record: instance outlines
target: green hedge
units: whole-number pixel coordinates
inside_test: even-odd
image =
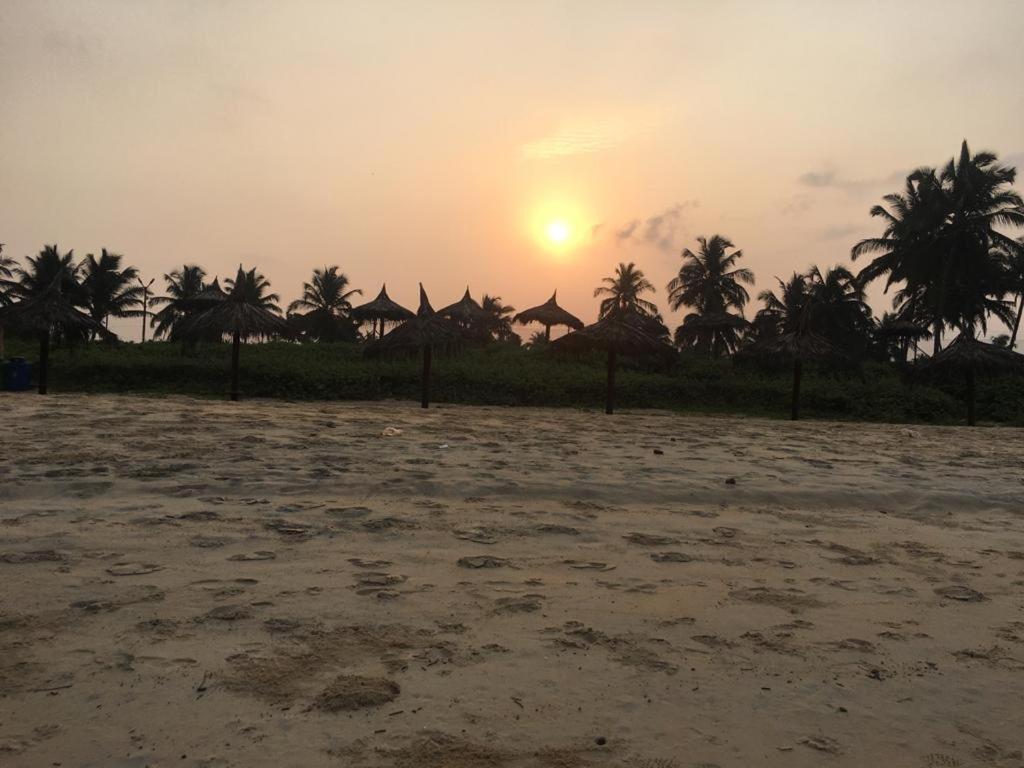
[[[605,373],[603,357],[561,358],[544,351],[495,346],[435,358],[432,396],[435,401],[473,404],[600,407],[604,399]],[[241,388],[244,396],[295,399],[419,399],[420,359],[367,359],[355,344],[295,344],[275,342],[245,345],[241,357]],[[187,351],[175,344],[156,343],[115,345],[93,344],[73,349],[58,348],[52,354],[51,391],[124,392],[222,397],[228,389],[229,346],[214,344]],[[773,371],[733,365],[731,361],[683,357],[669,369],[654,371],[626,366],[617,376],[617,404],[623,407],[665,408],[685,411],[755,414],[783,417],[789,413],[790,373],[784,365]],[[963,382],[954,379],[937,382],[908,382],[896,367],[872,362],[858,370],[839,372],[808,367],[803,384],[802,413],[807,417],[870,421],[956,423],[964,421]],[[983,421],[1024,426],[1024,376],[978,380],[978,414]],[[34,347],[11,339],[7,354],[36,358]]]

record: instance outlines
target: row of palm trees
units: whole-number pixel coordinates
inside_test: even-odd
[[[566,325],[574,338],[559,346],[597,345],[608,349],[610,381],[617,352],[663,351],[669,343],[711,356],[780,354],[794,361],[794,418],[797,414],[800,371],[804,360],[830,356],[854,361],[871,356],[904,362],[922,339],[933,339],[932,358],[939,361],[945,332],[958,332],[955,360],[984,353],[989,361],[997,359],[975,338],[994,316],[1011,329],[999,342],[1013,349],[1024,312],[1024,241],[1005,235],[1002,228],[1024,226],[1024,203],[1012,187],[1016,173],[987,151],[972,155],[965,141],[960,152],[941,169],[921,168],[908,175],[903,192],[888,195],[870,212],[886,224],[881,236],[860,241],[852,249],[851,258],[873,257],[857,275],[844,266],[812,267],[757,295],[763,306],[749,322],[744,314],[756,276],[740,263],[744,256],[726,236],[697,237],[697,250],[683,249],[678,273],[666,286],[670,308],[690,310],[672,337],[651,297],[656,288],[634,263],[623,264],[594,291],[600,302],[598,323],[589,327],[557,305],[556,298],[518,314],[499,297],[485,295],[479,304],[469,295],[435,313],[423,293],[417,314],[390,300],[384,287],[374,300],[354,306],[354,298],[362,293],[336,265],[318,268],[283,314],[267,279],[255,269],[242,270],[222,286],[197,265],[185,265],[165,275],[166,293],[153,297],[135,268],[123,265],[123,256],[103,250],[98,260],[91,254],[79,262],[53,244],[20,265],[0,254],[0,305],[23,303],[39,317],[40,296],[53,305],[55,293],[69,309],[47,335],[76,339],[106,336],[109,317],[142,317],[157,337],[189,343],[230,337],[233,342],[233,395],[237,396],[237,359],[240,340],[251,337],[286,336],[306,341],[385,341],[388,325],[411,324],[426,311],[450,323],[462,342],[519,342],[512,323],[540,322],[546,330],[531,337],[530,345],[547,345],[552,325]],[[876,321],[864,297],[868,283],[884,277],[886,290],[895,286],[893,310]]]

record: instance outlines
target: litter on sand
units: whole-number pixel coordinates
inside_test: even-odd
[[[388,426],[382,431],[381,436],[388,437],[399,436],[403,433],[402,429],[391,426]]]

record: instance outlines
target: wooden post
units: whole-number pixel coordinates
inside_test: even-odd
[[[239,398],[239,367],[240,345],[240,333],[236,330],[233,335],[232,348],[231,373],[231,386],[230,399],[236,402]]]
[[[802,362],[799,358],[794,361],[792,398],[791,409],[791,420],[799,420],[800,398],[800,392],[802,373]]]
[[[422,358],[423,360],[421,388],[421,408],[425,409],[429,407],[430,380],[432,356],[432,347],[429,343],[423,346]]]
[[[975,426],[976,422],[975,403],[976,398],[975,385],[975,372],[973,364],[968,366],[967,377],[967,422],[969,426]]]
[[[49,365],[50,333],[48,329],[40,335],[40,340],[38,382],[38,393],[41,395],[46,395],[48,391],[48,369]]]
[[[613,414],[614,410],[615,380],[615,373],[617,353],[614,345],[610,345],[608,350],[607,367],[606,414]]]
[[[550,342],[550,332],[551,326],[546,324],[545,329],[545,340],[546,342]]]

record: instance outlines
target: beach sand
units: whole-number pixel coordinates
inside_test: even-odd
[[[0,766],[391,766],[406,768],[812,766],[1021,766],[1024,759],[1024,430],[773,421],[624,411],[612,417],[589,411],[442,406],[425,412],[409,403],[218,402],[176,398],[4,395],[0,462]]]

